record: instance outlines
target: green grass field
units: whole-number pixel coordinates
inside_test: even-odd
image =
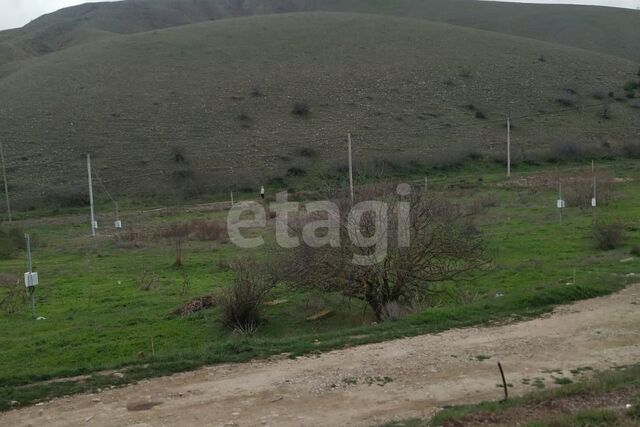
[[[612,184],[613,201],[597,210],[600,222],[619,221],[625,225],[625,245],[611,251],[596,250],[592,235],[592,213],[589,209],[566,208],[563,227],[559,226],[555,206],[557,173],[565,177],[565,191],[572,191],[567,177],[591,170],[587,164],[548,165],[517,168],[511,184],[507,186],[502,168],[488,161],[475,161],[454,172],[430,172],[430,191],[467,203],[477,202],[481,205],[474,219],[487,238],[493,261],[491,267],[464,285],[463,299],[435,299],[434,305],[395,322],[375,323],[367,305],[335,295],[310,294],[280,286],[269,295],[269,300],[284,299],[288,302],[264,308],[265,323],[253,337],[240,337],[225,330],[218,321],[217,308],[184,317],[170,317],[170,313],[192,298],[209,294],[229,284],[233,276],[227,264],[246,253],[225,242],[189,242],[184,251],[184,267],[173,268],[174,250],[171,243],[153,236],[165,224],[194,218],[223,219],[226,212],[187,213],[180,208],[144,213],[139,207],[123,212],[125,226],[144,232],[141,248],[123,246],[108,228],[110,217],[103,213],[99,218],[104,229],[96,239],[90,238],[85,212],[24,220],[19,224],[35,236],[34,265],[42,283],[37,292],[37,312],[47,320],[32,321],[29,304],[22,292],[0,311],[1,348],[0,359],[0,408],[8,409],[12,400],[22,405],[47,397],[116,384],[220,362],[237,361],[283,353],[297,355],[503,319],[514,319],[539,314],[558,304],[613,292],[634,280],[626,275],[638,272],[639,258],[626,260],[632,247],[640,242],[640,206],[636,203],[640,195],[636,163],[619,159],[598,165],[612,176],[629,179]],[[125,378],[95,375],[81,381],[62,383],[41,383],[45,380],[124,368]],[[0,262],[0,271],[19,277],[25,270],[24,253]],[[156,285],[145,291],[139,285],[144,272],[157,274]],[[324,309],[335,310],[335,315],[318,321],[306,321],[307,317]],[[525,177],[542,182],[550,176],[551,185],[521,186]],[[396,176],[395,179],[421,179],[424,175]],[[0,290],[2,300],[10,288],[6,283]],[[261,259],[269,256],[261,249],[253,254]],[[186,274],[191,285],[182,293]],[[104,200],[99,210],[107,209]]]

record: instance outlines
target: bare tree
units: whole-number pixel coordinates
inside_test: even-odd
[[[292,228],[305,233],[305,226],[320,219],[329,220],[332,215],[339,226],[339,244],[318,246],[303,244],[284,254],[288,281],[296,286],[330,292],[336,292],[366,301],[379,321],[389,317],[388,311],[400,304],[408,304],[416,297],[427,298],[435,284],[462,279],[487,264],[482,237],[470,223],[462,208],[445,200],[426,196],[422,191],[411,191],[407,184],[398,187],[378,186],[361,189],[353,209],[350,200],[334,200],[339,209],[334,213],[308,215]],[[367,207],[361,214],[353,214],[360,207]]]

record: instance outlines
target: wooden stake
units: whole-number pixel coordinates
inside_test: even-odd
[[[507,401],[509,397],[508,394],[508,386],[506,381],[505,376],[503,369],[503,368],[500,362],[498,362],[498,365],[502,380],[504,392],[504,400],[502,401]]]

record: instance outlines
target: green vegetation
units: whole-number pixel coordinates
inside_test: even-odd
[[[41,285],[37,291],[37,312],[47,320],[32,321],[22,285],[10,279],[0,287],[2,348],[7,350],[0,354],[0,407],[5,409],[53,396],[161,375],[214,363],[240,361],[282,353],[295,356],[342,347],[506,319],[535,316],[559,304],[614,292],[630,280],[624,276],[637,271],[638,261],[620,263],[640,236],[637,229],[630,226],[640,213],[636,201],[640,195],[636,181],[615,182],[616,198],[598,210],[598,219],[626,224],[628,238],[626,245],[603,253],[595,248],[591,239],[592,214],[580,208],[566,208],[564,227],[557,224],[555,206],[557,171],[523,166],[507,185],[502,167],[481,161],[469,163],[458,172],[434,172],[430,177],[430,192],[453,197],[473,208],[476,225],[487,237],[493,265],[464,284],[445,284],[406,315],[393,322],[375,323],[373,314],[365,304],[333,294],[298,291],[279,285],[270,291],[260,314],[261,324],[249,335],[230,332],[220,321],[220,306],[183,316],[174,314],[178,308],[195,298],[218,293],[235,281],[229,265],[246,253],[225,242],[211,223],[224,219],[224,213],[190,212],[186,210],[123,212],[126,230],[115,236],[106,227],[95,240],[89,237],[84,214],[21,222],[23,228],[38,237],[34,253],[35,268],[40,274]],[[192,224],[182,247],[180,267],[175,266],[176,250],[172,224]],[[19,278],[24,269],[24,253],[0,262],[0,270]],[[622,177],[635,173],[635,164],[618,161],[607,164],[611,175]],[[50,378],[90,375],[82,381],[42,383]],[[559,172],[566,177],[591,166],[572,165]],[[306,319],[325,310],[332,310],[334,315],[311,321]],[[124,379],[99,372],[111,369],[121,369]],[[423,177],[404,175],[395,178],[423,182]],[[268,256],[263,250],[255,250],[256,258]],[[257,229],[269,240],[272,231]],[[569,285],[575,267],[577,283]]]
[[[555,389],[535,392],[519,397],[513,398],[506,402],[485,402],[475,405],[456,406],[444,409],[428,423],[418,420],[412,420],[413,424],[407,425],[429,425],[433,426],[452,425],[477,425],[473,421],[484,426],[480,421],[492,420],[492,424],[516,425],[525,425],[529,427],[580,427],[635,426],[637,421],[638,402],[636,397],[629,410],[621,410],[615,396],[624,396],[623,402],[635,395],[640,388],[640,364],[597,374],[593,378],[582,382],[571,383]],[[607,402],[611,402],[612,409],[607,406]]]

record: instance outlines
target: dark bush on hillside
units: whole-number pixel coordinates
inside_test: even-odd
[[[466,78],[471,78],[472,76],[472,70],[467,67],[461,67],[460,70],[460,76]]]
[[[633,158],[640,158],[640,141],[628,141],[624,143],[623,148],[623,153],[626,157]]]
[[[572,107],[576,105],[577,99],[576,95],[572,93],[568,93],[564,94],[555,100],[561,105],[567,107]]]
[[[64,190],[53,191],[49,192],[45,198],[45,202],[49,208],[56,209],[80,207],[84,207],[89,206],[90,202],[88,193],[83,192],[71,189]]]
[[[307,157],[309,158],[318,156],[318,152],[312,148],[307,147],[301,148],[303,149],[298,150],[297,154],[302,157]]]
[[[13,257],[21,250],[25,249],[24,232],[19,228],[14,226],[2,225],[0,227],[0,259],[7,259]]]
[[[310,114],[310,109],[308,105],[306,103],[302,102],[298,102],[293,105],[292,112],[292,114],[302,117],[307,116]]]
[[[478,151],[476,143],[468,143],[457,147],[435,153],[430,156],[430,166],[437,169],[444,170],[451,170],[459,167],[469,160],[479,159],[482,158],[482,154]]]
[[[640,257],[640,245],[635,245],[631,248],[630,253],[631,255],[635,256]]]
[[[483,112],[478,110],[475,114],[475,117],[479,119],[486,119],[487,117]]]
[[[158,233],[158,237],[170,239],[180,238],[184,240],[205,241],[221,241],[227,236],[225,223],[218,221],[209,221],[197,219],[183,222],[172,223],[162,228]]]
[[[594,226],[593,231],[594,240],[598,249],[605,250],[611,250],[620,246],[624,239],[624,227],[618,221],[613,223],[599,223]]]
[[[549,148],[549,152],[547,158],[548,161],[553,162],[571,160],[578,160],[582,158],[586,155],[586,149],[582,146],[578,140],[570,136],[564,136],[553,141]]]
[[[640,88],[640,84],[636,81],[633,80],[628,82],[623,86],[624,91],[629,92],[633,91],[639,88]]]
[[[241,261],[233,266],[236,276],[231,286],[217,299],[221,312],[220,322],[227,328],[241,335],[252,335],[262,323],[261,311],[266,295],[274,287],[276,282],[275,278],[254,262],[248,261]]]
[[[292,167],[287,170],[287,176],[290,177],[298,177],[305,176],[307,172],[303,168],[299,167]]]
[[[252,97],[262,97],[263,95],[262,91],[258,88],[253,88],[250,94],[251,94]]]

